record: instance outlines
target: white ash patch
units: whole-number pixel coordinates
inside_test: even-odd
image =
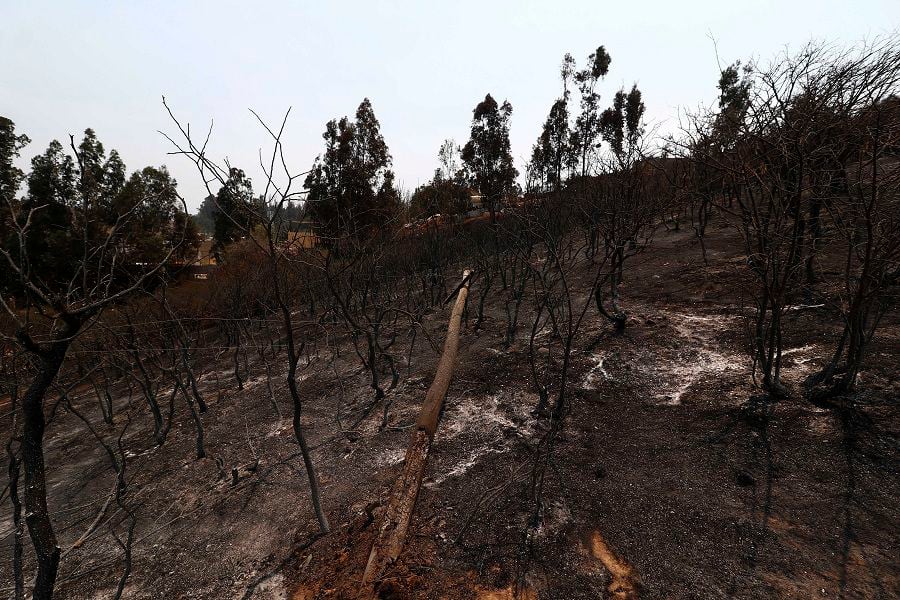
[[[595,362],[595,365],[590,369],[584,377],[582,383],[582,388],[591,389],[596,386],[599,381],[610,379],[610,375],[604,365],[606,357],[604,353],[592,354],[592,358]]]
[[[668,405],[680,405],[683,397],[693,385],[705,377],[718,375],[730,371],[739,371],[745,367],[746,358],[734,353],[720,351],[714,337],[715,333],[733,328],[740,317],[725,315],[703,315],[668,312],[669,320],[680,337],[693,342],[694,346],[683,349],[672,363],[669,373],[674,385],[657,394],[657,398],[664,400]]]
[[[276,437],[288,431],[291,431],[293,426],[292,419],[284,418],[281,420],[271,424],[269,430],[266,434],[267,439],[268,438]]]
[[[463,475],[467,471],[488,454],[498,454],[506,450],[505,448],[501,449],[488,448],[484,449],[479,448],[470,452],[467,458],[457,463],[448,471],[439,474],[435,477],[424,483],[423,486],[430,489],[440,485],[446,480]]]
[[[806,345],[799,347],[786,349],[782,350],[782,356],[789,356],[795,354],[802,354],[800,355],[808,354],[811,350],[815,349],[815,345]]]
[[[747,359],[742,355],[722,349],[715,336],[719,332],[733,329],[739,317],[728,315],[706,315],[664,311],[665,319],[677,335],[680,345],[675,356],[666,356],[654,353],[641,363],[641,369],[650,379],[654,388],[653,397],[663,405],[677,406],[694,385],[706,379],[746,369]]]
[[[565,503],[561,501],[554,501],[547,505],[544,510],[540,524],[535,534],[539,537],[545,537],[561,530],[568,524],[573,521],[571,511]]]
[[[824,302],[819,304],[808,304],[790,305],[785,307],[784,311],[795,311],[810,310],[819,308],[823,308],[825,306]]]
[[[446,445],[442,455],[452,455],[454,448],[461,447],[466,449],[461,456],[435,470],[436,476],[424,484],[428,488],[435,487],[452,478],[463,476],[467,471],[490,455],[505,453],[511,448],[517,435],[529,435],[530,411],[536,406],[538,398],[535,394],[509,391],[502,391],[497,394],[486,396],[465,396],[455,403],[448,405],[441,421],[435,441],[439,445]],[[514,430],[514,435],[507,434]]]
[[[683,338],[696,340],[708,343],[713,343],[713,336],[715,332],[732,329],[736,326],[737,322],[743,318],[739,316],[714,314],[708,315],[667,311],[663,311],[674,328]]]
[[[378,467],[386,467],[398,464],[404,460],[406,451],[405,448],[392,448],[376,454],[373,459],[373,466]],[[354,454],[351,452],[343,458],[348,458]]]
[[[665,374],[671,383],[654,395],[668,405],[680,405],[683,397],[693,386],[704,378],[721,374],[727,371],[739,371],[742,367],[742,358],[706,349],[696,349],[681,353],[672,363],[671,367],[661,369],[657,367],[657,371]]]
[[[274,574],[257,585],[251,598],[254,600],[288,600],[287,591],[285,587],[285,579],[283,575],[279,574]],[[242,598],[244,594],[239,594],[236,598]]]
[[[513,423],[499,410],[500,396],[476,397],[466,396],[446,408],[439,431],[441,436],[452,439],[473,427],[486,428],[492,428],[495,424],[504,427],[512,427]]]
[[[244,391],[254,388],[261,385],[266,384],[267,380],[267,375],[258,375],[244,380],[243,385]],[[298,376],[298,381],[300,379]],[[273,385],[275,383],[273,380]]]
[[[782,350],[782,357],[783,361],[781,375],[782,380],[793,383],[800,383],[807,377],[816,371],[816,366],[814,362],[821,354],[819,353],[816,345],[808,344],[803,346],[792,348]]]
[[[159,446],[153,445],[141,451],[137,451],[129,449],[124,452],[126,458],[135,458],[148,455],[153,453],[158,450]]]

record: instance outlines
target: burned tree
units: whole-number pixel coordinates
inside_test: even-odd
[[[107,161],[101,146],[90,129],[79,146],[71,137],[73,157],[64,153],[60,143],[54,141],[46,153],[35,158],[28,179],[28,192],[24,199],[17,199],[14,193],[3,195],[11,233],[0,247],[4,271],[11,274],[0,291],[0,302],[15,330],[1,336],[25,352],[33,366],[31,379],[21,398],[22,430],[20,448],[24,485],[25,520],[37,559],[37,572],[32,594],[35,599],[50,599],[53,594],[61,554],[48,505],[44,457],[45,401],[56,385],[71,346],[103,311],[160,282],[159,273],[178,252],[190,233],[182,216],[187,212],[164,168],[134,173],[132,187],[124,184],[124,167],[114,152]],[[45,233],[50,222],[57,224],[51,236]],[[148,237],[148,219],[157,225]]]
[[[265,178],[264,189],[251,220],[243,221],[242,235],[262,255],[266,274],[271,284],[271,297],[274,304],[273,309],[279,319],[286,352],[287,371],[284,378],[291,397],[293,410],[292,423],[295,440],[299,446],[309,482],[311,499],[321,532],[328,532],[330,527],[321,499],[321,489],[302,421],[303,399],[298,384],[298,372],[306,344],[296,319],[286,285],[293,265],[299,259],[294,256],[298,241],[287,236],[289,223],[285,216],[285,209],[302,195],[297,184],[302,175],[290,171],[285,160],[282,138],[290,111],[288,109],[278,129],[271,129],[255,112],[254,115],[271,139],[272,149],[267,162],[261,162]],[[210,186],[214,181],[225,187],[232,173],[232,168],[216,163],[207,156],[205,142],[200,145],[192,138],[189,127],[182,126],[163,99],[164,103],[181,136],[179,140],[168,138],[176,149],[175,153],[188,157],[195,165],[210,194]],[[242,221],[232,215],[232,222],[240,225]],[[252,230],[247,228],[250,223],[257,224]],[[252,210],[245,204],[243,210]]]
[[[689,148],[696,172],[716,172],[719,183],[713,193],[719,195],[722,208],[734,216],[744,239],[748,264],[755,280],[755,310],[751,339],[754,373],[761,375],[760,386],[776,397],[788,393],[781,381],[783,337],[786,311],[792,301],[811,299],[818,281],[815,266],[823,247],[842,248],[845,258],[843,308],[839,308],[844,332],[829,366],[808,383],[812,387],[831,380],[836,373],[847,373],[837,389],[851,388],[863,349],[873,333],[896,253],[895,232],[891,210],[895,211],[896,190],[889,148],[896,144],[896,118],[886,117],[900,78],[897,43],[892,37],[841,51],[812,43],[795,54],[784,54],[767,66],[752,64],[740,73],[735,66],[727,68],[721,77],[719,110],[697,115],[684,147]],[[705,194],[710,191],[700,186],[696,193]]]
[[[634,86],[627,94],[622,90],[616,93],[612,106],[601,114],[601,129],[603,138],[609,146],[609,154],[601,163],[600,172],[597,176],[578,179],[571,186],[571,191],[581,212],[588,242],[587,252],[598,262],[598,269],[602,271],[598,284],[593,290],[597,310],[613,324],[616,330],[622,332],[628,316],[618,305],[619,288],[623,281],[625,264],[628,259],[643,250],[651,239],[658,217],[658,198],[649,193],[647,181],[655,173],[652,164],[646,160],[646,148],[645,125],[643,121],[644,107],[640,91]],[[608,287],[608,296],[604,291],[604,286]]]

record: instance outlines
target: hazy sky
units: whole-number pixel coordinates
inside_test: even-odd
[[[43,151],[53,137],[67,143],[68,135],[92,126],[106,147],[118,149],[131,171],[149,164],[167,164],[192,210],[205,194],[201,180],[185,158],[165,155],[172,148],[157,131],[174,129],[160,101],[164,94],[177,114],[201,132],[215,119],[211,154],[230,159],[261,183],[257,152],[268,140],[247,108],[274,122],[293,106],[285,138],[289,161],[295,170],[306,170],[322,147],[321,134],[327,119],[353,113],[363,97],[370,97],[393,157],[399,182],[409,190],[431,178],[440,141],[449,137],[465,143],[473,107],[490,91],[498,100],[508,99],[514,107],[511,130],[513,154],[521,171],[552,101],[560,94],[558,67],[565,52],[571,52],[580,64],[601,43],[612,56],[612,66],[601,90],[606,105],[617,88],[637,82],[643,91],[649,119],[667,130],[675,126],[679,109],[715,100],[718,69],[713,37],[722,63],[750,57],[768,58],[786,46],[797,48],[813,38],[846,43],[896,30],[900,23],[900,1],[665,1],[493,2],[489,1],[351,2],[226,1],[200,2],[0,0],[0,111],[33,140],[22,159]]]

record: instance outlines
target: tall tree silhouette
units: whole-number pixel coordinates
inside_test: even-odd
[[[323,137],[325,141],[325,152],[317,158],[304,184],[308,192],[309,214],[317,221],[322,232],[332,244],[341,239],[366,239],[392,227],[399,210],[399,196],[394,185],[394,175],[391,169],[392,159],[370,101],[366,97],[357,108],[354,122],[345,117],[328,122]]]
[[[462,158],[469,172],[470,179],[480,192],[491,213],[492,221],[496,221],[496,210],[504,196],[515,191],[515,182],[518,172],[514,165],[510,150],[509,131],[509,122],[513,108],[507,100],[500,106],[491,95],[487,94],[482,102],[475,107],[472,120],[470,138],[462,150]]]
[[[580,159],[581,165],[581,175],[586,176],[589,171],[593,154],[597,147],[601,132],[599,103],[600,99],[600,94],[596,92],[596,85],[608,72],[611,59],[604,46],[600,45],[588,58],[588,66],[574,75],[579,88],[581,112],[576,121],[574,130],[576,145],[575,151]]]
[[[252,183],[246,176],[243,170],[232,167],[229,171],[227,180],[217,193],[215,202],[217,209],[214,215],[214,250],[219,253],[229,244],[243,237],[252,228],[255,217]]]
[[[16,134],[14,122],[7,118],[0,116],[0,246],[7,246],[14,242],[12,235],[14,230],[12,219],[13,213],[13,204],[21,184],[24,179],[24,173],[13,164],[20,152],[31,140],[23,134]],[[4,290],[11,273],[4,269],[0,271],[0,294]]]

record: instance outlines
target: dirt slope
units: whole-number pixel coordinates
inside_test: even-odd
[[[745,342],[744,268],[731,232],[713,227],[708,267],[687,232],[662,233],[626,274],[622,303],[631,317],[624,335],[614,336],[593,316],[576,350],[573,402],[549,471],[536,541],[523,587],[516,585],[522,537],[531,510],[525,492],[541,425],[530,415],[538,399],[529,386],[525,343],[502,348],[503,308],[491,304],[483,331],[462,333],[458,369],[450,388],[404,555],[390,571],[384,598],[828,598],[890,598],[899,596],[900,483],[898,461],[900,326],[890,314],[871,352],[860,413],[848,414],[816,408],[795,396],[772,405],[753,400]],[[270,406],[262,377],[216,398],[209,380],[203,383],[212,398],[206,421],[209,460],[194,460],[191,421],[183,414],[168,444],[156,450],[149,439],[128,438],[140,450],[128,468],[142,503],[128,598],[352,598],[365,561],[379,508],[399,471],[409,433],[438,357],[423,343],[392,397],[388,427],[379,431],[380,414],[373,414],[353,435],[341,435],[336,415],[367,402],[372,395],[351,351],[327,369],[315,361],[304,371],[300,389],[307,395],[307,420],[333,533],[319,540],[288,418],[278,421]],[[49,485],[63,548],[76,540],[94,517],[113,484],[105,457],[72,414],[60,413],[48,433]],[[114,588],[121,564],[113,538],[100,534],[62,561],[60,598],[105,598]],[[787,378],[794,383],[811,370],[834,334],[812,310],[791,312]],[[11,580],[9,504],[0,511],[0,586]],[[441,340],[450,309],[434,311],[426,323],[433,338]],[[238,483],[219,479],[216,458],[240,471]],[[247,470],[259,456],[259,469]]]

